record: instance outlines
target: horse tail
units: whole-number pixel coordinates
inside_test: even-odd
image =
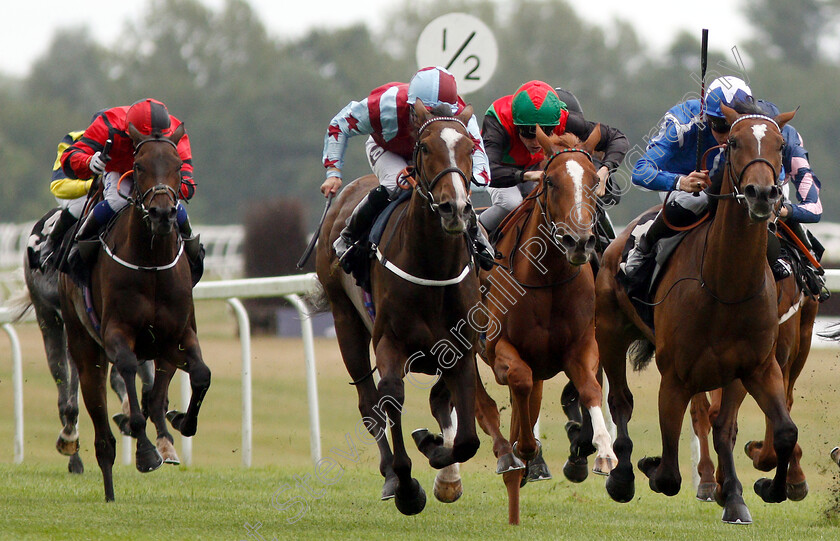
[[[10,310],[12,318],[12,322],[17,322],[21,320],[33,306],[29,290],[25,283],[21,289],[12,294],[10,298],[5,302],[4,306]]]
[[[640,339],[632,343],[628,351],[629,359],[634,371],[638,372],[644,370],[653,358],[655,351],[655,347],[653,343],[646,339]]]
[[[330,311],[330,305],[325,291],[320,281],[316,280],[316,286],[314,290],[304,296],[304,302],[308,305],[309,309],[308,313],[311,315]]]

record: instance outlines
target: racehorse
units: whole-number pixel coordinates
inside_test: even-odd
[[[813,329],[819,306],[819,302],[804,293],[793,275],[778,281],[779,303],[778,314],[780,323],[776,354],[776,359],[782,370],[785,385],[788,411],[792,408],[794,385],[804,366],[810,351]],[[690,410],[693,429],[700,442],[700,458],[696,467],[701,480],[697,490],[697,500],[712,502],[716,485],[714,465],[710,457],[707,438],[720,407],[721,392],[717,390],[710,393],[711,403],[704,392],[692,397]],[[750,441],[745,446],[745,452],[752,461],[755,468],[761,471],[770,471],[778,465],[774,447],[772,426],[768,420],[763,441]],[[808,495],[808,486],[801,465],[802,450],[797,442],[791,458],[787,475],[786,492],[787,498],[793,501],[800,501]]]
[[[187,413],[173,412],[166,414],[175,429],[188,437],[195,434],[199,409],[210,383],[210,371],[203,362],[196,332],[190,269],[175,222],[177,197],[181,184],[180,168],[182,163],[175,147],[185,131],[182,124],[169,137],[156,132],[146,138],[132,124],[128,127],[135,149],[133,173],[133,185],[128,204],[99,239],[97,258],[90,271],[89,285],[76,283],[69,275],[62,273],[59,280],[60,303],[66,326],[69,352],[77,367],[84,401],[94,425],[96,458],[102,472],[106,501],[114,501],[112,470],[115,456],[115,441],[108,422],[106,398],[106,378],[110,362],[124,379],[129,403],[129,427],[136,440],[136,468],[142,472],[154,471],[162,464],[162,458],[145,433],[146,422],[137,398],[135,378],[139,361],[154,360],[156,374],[148,412],[161,437],[168,385],[178,367],[190,373],[192,395]]]
[[[23,316],[29,307],[33,307],[43,340],[49,369],[58,389],[58,407],[60,420],[63,426],[56,443],[59,454],[69,456],[68,469],[70,473],[82,474],[84,470],[83,462],[78,452],[78,399],[79,381],[78,372],[67,351],[67,340],[59,303],[58,280],[58,271],[54,265],[39,266],[35,249],[45,240],[45,225],[61,210],[56,208],[49,211],[34,225],[30,235],[29,246],[23,265],[25,288],[10,301],[18,319]],[[163,424],[163,435],[156,440],[157,448],[167,463],[178,464],[179,460],[172,444],[172,438]],[[124,383],[117,371],[111,370],[111,386],[120,398],[125,412],[114,417],[119,426],[123,417],[127,418],[128,403]],[[154,372],[150,363],[140,364],[138,373],[143,384],[145,402],[152,387]],[[29,249],[33,250],[31,257]]]
[[[435,481],[435,495],[442,501],[455,501],[462,491],[456,463],[464,462],[474,455],[479,445],[474,419],[475,347],[479,334],[470,323],[473,310],[480,305],[478,276],[473,267],[466,232],[472,208],[467,192],[471,178],[473,142],[465,128],[473,112],[469,105],[456,117],[439,109],[429,112],[418,98],[414,107],[417,138],[414,154],[414,174],[411,198],[394,209],[375,254],[381,263],[369,262],[373,315],[364,307],[363,290],[340,268],[332,246],[346,220],[361,198],[379,183],[372,174],[353,181],[342,192],[323,220],[318,244],[316,271],[334,315],[336,332],[343,360],[358,393],[362,422],[376,440],[380,453],[380,471],[385,478],[381,499],[395,498],[396,508],[405,515],[420,513],[427,502],[424,490],[411,475],[411,461],[405,449],[401,417],[404,399],[404,375],[416,383],[411,371],[439,376],[430,393],[430,404],[444,434],[443,439],[423,429],[413,432],[413,439],[432,467],[442,469]],[[376,366],[372,371],[369,350],[372,339]],[[457,432],[450,417],[453,404],[457,414]],[[392,451],[384,432],[388,424],[391,428]],[[380,380],[375,386],[373,372],[378,369]]]
[[[597,449],[596,471],[607,473],[615,459],[601,409],[601,387],[597,379],[598,351],[595,335],[595,295],[593,271],[588,263],[594,254],[595,238],[593,234],[598,177],[590,155],[601,137],[597,127],[584,143],[572,135],[548,137],[538,130],[539,141],[545,153],[544,174],[535,190],[502,226],[504,233],[495,246],[503,255],[499,265],[483,278],[485,302],[495,326],[487,335],[484,359],[493,370],[497,383],[509,387],[512,407],[510,441],[500,433],[498,409],[479,380],[477,387],[477,418],[482,429],[493,438],[493,451],[498,460],[497,473],[503,474],[508,494],[510,524],[520,523],[519,499],[525,464],[538,456],[540,444],[532,431],[540,412],[543,382],[563,370],[579,393],[584,418],[579,433],[572,438],[570,455],[563,472],[570,481],[579,482],[587,477],[587,456]]]
[[[596,332],[603,367],[610,384],[608,400],[618,433],[614,446],[619,462],[606,481],[609,494],[615,501],[628,502],[634,497],[634,480],[628,424],[633,408],[633,397],[627,385],[625,355],[631,343],[640,338],[642,347],[630,355],[637,369],[649,362],[654,348],[660,373],[659,412],[663,456],[643,458],[638,465],[654,491],[674,496],[681,486],[677,455],[682,418],[692,395],[723,387],[720,412],[713,425],[714,444],[720,463],[715,498],[724,508],[722,520],[731,524],[752,522],[735,470],[733,455],[737,410],[743,396],[739,391],[738,378],[758,403],[773,428],[773,443],[778,460],[775,478],[757,480],[754,489],[766,503],[786,500],[785,485],[789,461],[797,440],[797,429],[787,410],[783,375],[775,357],[779,326],[775,285],[766,257],[768,228],[766,224],[781,196],[778,179],[783,143],[779,128],[793,117],[793,111],[770,118],[760,114],[741,114],[721,106],[731,129],[725,152],[725,165],[715,218],[689,231],[668,261],[654,290],[654,331],[641,320],[616,277],[623,248],[636,222],[630,224],[605,252],[604,265],[596,282],[598,328]]]

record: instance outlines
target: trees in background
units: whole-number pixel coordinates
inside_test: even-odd
[[[185,122],[192,141],[198,191],[189,209],[195,223],[241,223],[251,202],[279,197],[297,197],[305,206],[310,229],[324,204],[317,189],[324,176],[320,163],[324,131],[331,117],[351,99],[363,99],[374,86],[393,80],[407,81],[415,70],[414,45],[423,27],[439,14],[463,10],[482,18],[495,32],[501,50],[497,72],[487,86],[467,97],[480,117],[494,98],[513,91],[521,83],[536,77],[572,90],[580,99],[589,118],[618,127],[640,148],[667,109],[698,88],[691,74],[699,71],[699,35],[680,34],[666,51],[650,51],[633,28],[619,21],[603,29],[580,20],[565,0],[500,3],[488,0],[404,2],[393,7],[386,30],[378,36],[363,26],[318,29],[296,40],[271,35],[245,0],[229,0],[217,11],[195,0],[152,0],[143,18],[127,23],[118,43],[106,48],[92,40],[85,28],[69,28],[56,33],[52,45],[25,80],[0,79],[0,221],[34,220],[54,204],[47,187],[57,141],[68,131],[86,126],[94,111],[149,96],[161,99]],[[749,81],[757,95],[775,101],[783,110],[802,106],[793,124],[803,133],[817,175],[831,182],[834,156],[840,151],[840,113],[834,105],[840,65],[820,52],[821,40],[832,33],[839,2],[811,0],[794,4],[780,0],[748,0],[745,9],[754,29],[755,40],[741,44],[722,43],[712,34],[710,69],[720,61],[732,62],[729,50],[735,44],[748,62]],[[625,223],[657,199],[652,195],[633,189],[612,213],[615,223]],[[361,141],[350,140],[345,175],[347,181],[368,171]],[[840,191],[823,191],[827,219],[840,220],[832,211],[840,202]]]

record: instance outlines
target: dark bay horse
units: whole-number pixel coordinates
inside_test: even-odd
[[[472,209],[468,194],[474,144],[465,127],[473,112],[470,105],[458,116],[447,116],[436,109],[432,115],[418,99],[415,105],[417,137],[414,162],[416,179],[410,199],[396,208],[384,232],[376,254],[380,262],[371,261],[372,304],[375,311],[375,320],[364,306],[362,289],[339,267],[332,245],[358,201],[379,183],[372,174],[350,183],[335,201],[322,224],[317,251],[317,274],[331,307],[342,358],[358,393],[362,422],[377,441],[380,453],[380,471],[385,478],[382,499],[393,497],[400,512],[409,515],[419,513],[425,507],[426,494],[411,473],[411,461],[405,449],[401,418],[405,392],[404,377],[416,383],[411,371],[439,376],[430,393],[431,410],[442,428],[443,439],[422,429],[411,435],[434,469],[449,468],[439,473],[435,483],[435,495],[443,501],[454,501],[462,493],[456,465],[473,457],[480,443],[475,430],[475,345],[479,336],[471,317],[480,304],[478,276],[473,266],[465,232]],[[372,371],[369,349],[372,340],[377,366]],[[451,413],[453,404],[457,415],[457,430],[452,426]],[[390,424],[393,453],[384,432]],[[380,381],[374,385],[373,371],[379,371]]]
[[[798,432],[788,412],[783,374],[775,357],[779,329],[776,289],[766,257],[768,222],[782,194],[776,183],[779,174],[783,141],[779,130],[795,113],[784,113],[772,119],[761,114],[742,115],[722,105],[731,129],[726,150],[722,186],[715,218],[690,231],[667,262],[654,294],[654,333],[635,312],[623,288],[615,282],[622,250],[635,223],[631,224],[605,251],[604,264],[596,282],[597,306],[597,338],[603,366],[610,385],[608,402],[619,433],[613,446],[619,458],[606,483],[612,499],[626,503],[634,497],[634,481],[628,425],[633,407],[633,397],[627,385],[625,356],[631,343],[639,339],[649,346],[633,359],[637,368],[649,361],[655,344],[655,360],[661,375],[659,402],[662,456],[642,459],[638,465],[654,491],[674,496],[680,489],[681,479],[678,467],[678,443],[684,412],[694,394],[723,387],[720,412],[713,425],[714,446],[720,462],[716,498],[724,508],[722,520],[731,523],[749,523],[752,519],[742,497],[742,487],[736,475],[733,456],[737,411],[743,397],[740,384],[753,396],[773,427],[773,443],[778,460],[775,478],[757,480],[754,489],[766,503],[786,500],[785,486],[789,460],[796,444]]]
[[[128,126],[135,150],[131,202],[100,238],[99,252],[90,273],[90,286],[78,285],[66,274],[61,274],[59,284],[61,309],[66,325],[69,352],[78,370],[83,398],[95,428],[95,452],[103,477],[106,501],[114,501],[112,470],[115,457],[115,440],[108,422],[106,398],[107,367],[112,363],[125,382],[129,403],[129,424],[133,438],[137,438],[136,467],[141,472],[153,471],[162,464],[162,458],[145,433],[146,423],[136,392],[135,377],[140,362],[154,360],[156,372],[148,413],[159,430],[163,426],[168,385],[178,367],[190,373],[192,396],[186,413],[171,412],[167,415],[176,429],[188,437],[195,434],[199,409],[210,383],[210,371],[203,362],[196,332],[190,269],[176,225],[176,204],[181,182],[180,171],[182,163],[175,147],[185,131],[182,124],[169,137],[156,132],[146,138],[132,125]]]
[[[493,439],[493,451],[498,460],[497,473],[503,474],[508,494],[510,524],[519,524],[519,495],[526,461],[535,459],[540,449],[532,429],[539,416],[544,381],[564,371],[579,392],[583,418],[580,432],[571,442],[571,453],[563,471],[567,478],[578,483],[587,477],[587,456],[597,449],[596,471],[607,473],[615,462],[601,407],[602,398],[601,387],[597,379],[598,349],[595,337],[595,295],[593,271],[588,263],[594,254],[595,239],[593,232],[597,199],[595,193],[598,181],[591,155],[600,138],[600,129],[596,128],[584,143],[569,135],[548,137],[538,130],[538,137],[547,157],[542,180],[527,201],[515,211],[496,247],[503,255],[499,266],[482,278],[485,305],[489,308],[494,327],[487,335],[484,359],[493,370],[497,383],[509,387],[512,406],[510,440],[505,439],[500,432],[498,409],[479,380],[477,387],[477,417],[480,425]]]
[[[779,334],[776,351],[776,359],[782,370],[785,385],[788,411],[792,408],[794,400],[794,385],[804,366],[810,351],[814,324],[820,303],[805,293],[797,283],[793,275],[777,282],[778,299]],[[692,397],[690,410],[693,429],[700,442],[700,458],[697,465],[700,482],[697,493],[697,500],[712,501],[717,484],[714,465],[709,455],[708,435],[720,409],[721,391],[717,390],[710,393],[711,403],[705,392]],[[777,466],[777,457],[773,442],[773,426],[767,419],[765,434],[763,441],[749,441],[745,446],[745,451],[756,469],[768,472]],[[787,498],[793,501],[800,501],[808,495],[808,485],[801,464],[802,450],[797,442],[790,460],[787,476],[786,491]]]
[[[85,466],[79,454],[78,432],[77,428],[79,408],[78,403],[79,381],[78,372],[67,351],[67,339],[59,303],[58,271],[54,265],[39,266],[36,249],[46,238],[45,225],[58,216],[59,208],[49,210],[34,226],[30,234],[29,248],[34,250],[31,258],[28,250],[23,265],[25,288],[10,301],[20,318],[32,306],[42,336],[49,369],[58,389],[58,408],[62,429],[56,442],[56,449],[61,455],[69,456],[68,472],[82,474]],[[157,438],[156,446],[167,463],[178,464],[179,460],[172,444],[172,439],[164,425],[162,429],[164,436]],[[111,386],[120,398],[123,409],[121,416],[128,418],[128,403],[125,384],[117,371],[111,370],[110,378]],[[154,373],[151,363],[140,364],[138,373],[143,384],[144,403],[152,388]],[[119,423],[119,418],[115,415],[115,422]]]

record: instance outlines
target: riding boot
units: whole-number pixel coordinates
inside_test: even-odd
[[[79,220],[72,215],[68,209],[62,209],[54,223],[52,229],[46,238],[40,249],[40,255],[39,262],[40,268],[45,269],[48,262],[55,252],[56,247],[60,245],[65,233]]]
[[[666,223],[661,211],[655,218],[645,234],[639,239],[637,239],[634,247],[628,254],[626,262],[623,267],[626,276],[632,282],[635,274],[653,255],[654,251],[653,249],[659,240],[670,237],[676,232],[670,229]]]
[[[471,211],[467,233],[472,244],[476,259],[479,265],[482,269],[487,271],[492,270],[497,254],[482,228],[478,226],[478,220],[474,212]]]
[[[93,247],[98,247],[98,238],[102,225],[98,220],[94,212],[89,212],[81,226],[79,228],[74,238],[74,244],[70,252],[70,256],[74,256],[74,252],[81,256],[87,262],[94,251]]]
[[[190,266],[192,285],[195,286],[203,275],[204,267],[205,250],[203,245],[200,241],[200,235],[193,235],[191,224],[185,210],[179,204],[179,214],[183,213],[179,218],[178,223],[179,233],[184,245],[184,251],[187,255]]]
[[[492,205],[481,213],[478,217],[478,220],[487,232],[488,237],[494,237],[498,228],[509,213],[509,211],[500,205]]]
[[[356,251],[358,242],[372,225],[377,215],[387,206],[390,201],[389,193],[386,187],[380,185],[369,192],[358,204],[346,221],[346,226],[340,233],[339,237],[334,241],[333,246],[339,261],[346,273],[350,271],[352,256]]]

